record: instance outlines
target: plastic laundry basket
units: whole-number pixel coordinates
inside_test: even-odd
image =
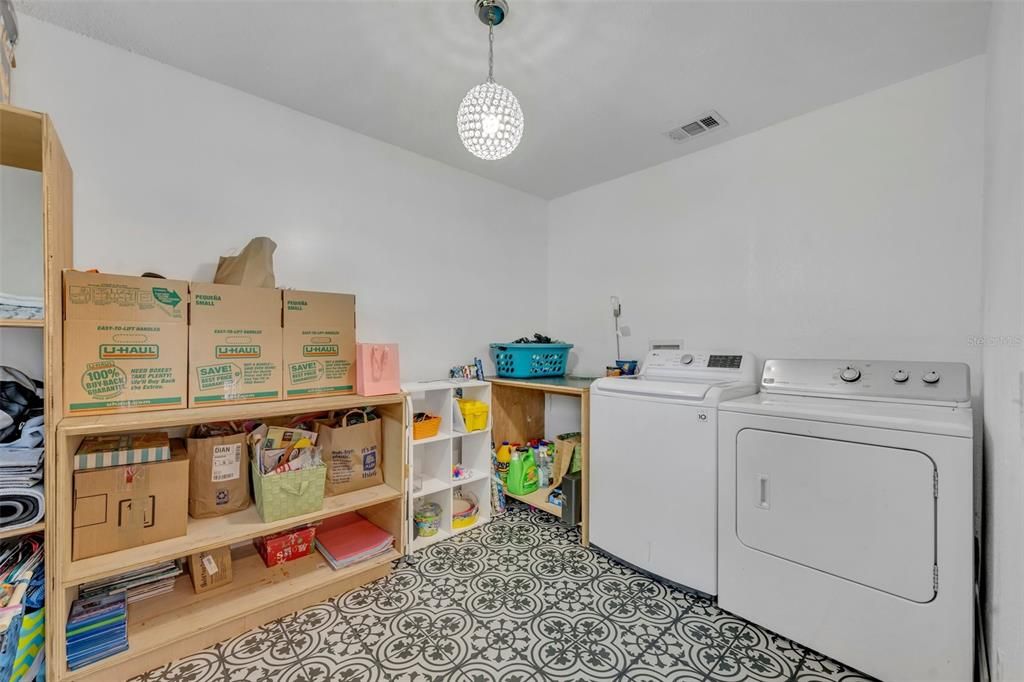
[[[568,356],[573,344],[552,343],[548,344],[534,343],[512,344],[494,344],[490,346],[498,377],[515,378],[527,378],[565,376]]]

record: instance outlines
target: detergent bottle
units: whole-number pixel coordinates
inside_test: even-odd
[[[526,495],[538,490],[538,476],[535,458],[532,448],[526,447],[512,452],[508,470],[507,487],[510,493],[517,495]]]
[[[498,450],[496,456],[496,469],[503,484],[507,486],[507,482],[510,463],[512,456],[512,450],[508,441],[504,441]]]

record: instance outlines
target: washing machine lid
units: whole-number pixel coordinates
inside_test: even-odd
[[[934,462],[924,453],[914,450],[750,428],[741,430],[736,437],[736,537],[747,547],[875,590],[920,603],[930,602],[935,596],[936,519]]]
[[[725,401],[719,405],[719,411],[763,415],[859,426],[863,426],[968,438],[973,437],[973,413],[971,408],[895,403],[762,393]]]
[[[673,399],[683,401],[703,401],[713,387],[726,385],[731,382],[702,383],[696,382],[647,380],[642,378],[622,377],[607,377],[599,379],[592,385],[591,392],[607,395],[625,397],[652,397]]]

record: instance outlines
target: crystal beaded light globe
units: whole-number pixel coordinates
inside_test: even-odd
[[[467,92],[458,110],[457,119],[458,132],[466,149],[479,158],[486,160],[502,159],[516,149],[521,140],[524,127],[524,117],[518,101],[514,94],[506,88],[489,80],[474,87]]]

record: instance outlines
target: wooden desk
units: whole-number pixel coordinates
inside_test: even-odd
[[[579,430],[581,434],[582,487],[581,494],[581,539],[585,546],[589,544],[589,388],[594,379],[583,377],[558,377],[531,379],[512,379],[492,377],[488,379],[492,384],[493,437],[496,444],[506,441],[523,443],[535,438],[545,438],[545,397],[549,394],[572,396],[580,398],[581,423]],[[524,496],[513,495],[506,490],[506,495],[557,516],[561,516],[561,508],[547,501],[551,488],[546,488]]]

